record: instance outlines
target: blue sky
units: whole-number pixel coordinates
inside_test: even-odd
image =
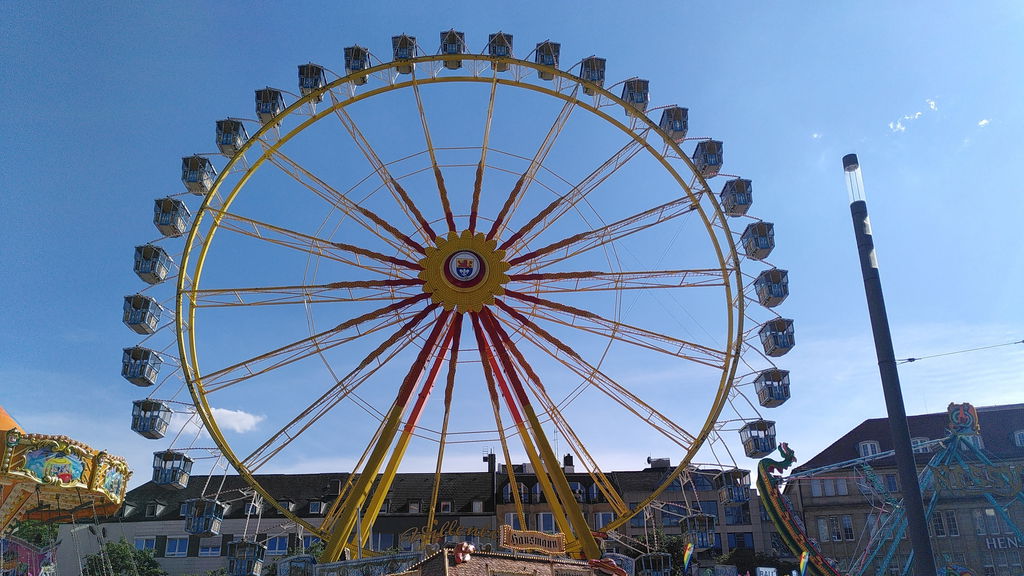
[[[768,414],[804,461],[861,420],[885,415],[839,159],[851,151],[860,155],[897,358],[918,357],[1024,339],[1022,240],[1018,225],[1024,202],[1014,170],[1024,159],[1018,135],[1024,132],[1024,8],[1018,3],[851,3],[842,5],[653,3],[629,10],[614,2],[517,3],[515,9],[475,3],[370,3],[344,8],[307,4],[182,3],[165,5],[0,4],[0,95],[7,108],[0,121],[0,213],[7,219],[0,231],[0,402],[30,432],[66,434],[130,459],[136,485],[149,477],[149,453],[168,444],[141,439],[128,429],[131,401],[146,394],[119,376],[120,349],[138,340],[120,322],[121,297],[141,287],[130,266],[133,246],[157,238],[150,219],[153,198],[182,192],[178,171],[181,156],[213,150],[213,121],[229,116],[251,116],[253,88],[294,85],[295,66],[312,60],[340,72],[342,47],[358,42],[383,55],[393,34],[415,34],[430,51],[440,30],[463,29],[471,48],[480,51],[489,32],[513,32],[518,49],[549,38],[560,42],[565,63],[594,53],[608,59],[608,77],[614,81],[634,76],[650,78],[652,106],[675,103],[690,108],[691,134],[725,141],[725,172],[753,180],[756,216],[775,222],[777,247],[770,261],[790,271],[791,298],[777,311],[796,320],[798,347],[778,363],[791,372],[794,398]],[[1024,403],[1024,344],[921,361],[900,367],[908,413],[944,410],[948,402]],[[607,456],[618,468],[643,466],[645,456],[665,456],[645,449]],[[329,437],[322,438],[322,453],[300,464],[312,469],[338,466]],[[247,412],[273,420],[276,398],[270,393]],[[515,123],[507,119],[505,138],[515,139]]]

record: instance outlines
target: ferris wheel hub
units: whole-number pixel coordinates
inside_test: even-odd
[[[504,295],[504,285],[510,280],[505,273],[510,267],[505,260],[505,250],[498,250],[496,240],[486,238],[484,234],[465,230],[460,233],[454,231],[436,239],[436,246],[426,248],[426,256],[419,261],[424,270],[418,276],[424,281],[423,290],[431,295],[433,301],[448,310],[456,309],[460,312],[478,312],[486,305],[493,304],[495,296]]]

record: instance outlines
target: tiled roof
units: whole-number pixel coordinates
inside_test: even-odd
[[[1017,446],[1014,441],[1014,431],[1024,430],[1024,404],[1014,404],[976,407],[985,452],[999,459],[1014,459],[1024,458],[1024,447]],[[794,472],[813,469],[858,458],[860,442],[872,440],[879,442],[880,452],[894,450],[888,418],[876,418],[864,421],[821,452],[794,470]],[[912,438],[924,437],[934,440],[943,438],[949,435],[946,412],[908,416],[909,431]],[[915,454],[919,465],[926,464],[934,454]],[[877,466],[894,466],[893,458],[889,457],[872,463]]]

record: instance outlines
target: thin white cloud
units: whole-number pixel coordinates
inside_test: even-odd
[[[822,134],[816,132],[811,134],[811,138],[816,140],[822,138]]]
[[[917,111],[910,114],[905,114],[900,118],[894,121],[889,122],[888,126],[891,132],[896,133],[906,132],[907,128],[910,123],[919,119],[924,115],[924,111]],[[925,102],[928,107],[928,110],[933,112],[938,110],[937,101],[933,99],[926,99]]]
[[[901,120],[896,120],[898,121],[888,123],[889,128],[891,132],[897,133],[906,131],[906,127]]]
[[[934,111],[938,111],[937,102],[933,99],[926,99],[925,101],[927,104],[930,110]]]
[[[234,410],[218,408],[212,408],[213,415],[219,427],[239,433],[244,433],[249,432],[255,429],[259,423],[266,419],[266,416],[250,414],[241,410]]]
[[[981,119],[977,124],[978,126],[983,128],[984,127],[988,126],[990,123],[990,119]]]

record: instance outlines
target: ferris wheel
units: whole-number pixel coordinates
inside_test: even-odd
[[[382,511],[392,481],[400,470],[435,471],[432,501],[424,506],[433,520],[441,471],[475,469],[483,451],[495,451],[514,485],[515,463],[528,462],[570,552],[596,559],[601,553],[564,470],[560,452],[571,453],[615,514],[603,530],[620,527],[700,461],[736,468],[729,446],[738,431],[747,456],[761,457],[775,449],[774,423],[760,414],[789,398],[789,374],[771,362],[794,346],[792,322],[770,311],[788,296],[787,273],[764,262],[774,246],[773,224],[750,217],[751,181],[722,172],[722,141],[688,137],[688,110],[677,105],[651,106],[649,81],[634,77],[612,85],[605,80],[606,60],[592,55],[565,67],[557,42],[540,42],[516,58],[511,34],[491,33],[481,53],[470,52],[462,32],[442,31],[436,53],[409,35],[393,37],[387,59],[360,45],[344,48],[344,72],[311,63],[298,66],[298,93],[270,86],[256,90],[256,118],[229,117],[215,123],[218,152],[182,158],[182,182],[203,201],[194,216],[180,195],[156,200],[155,221],[167,240],[136,248],[136,272],[153,288],[125,298],[125,322],[148,341],[125,350],[123,372],[134,384],[164,388],[136,404],[133,428],[151,438],[163,437],[175,401],[168,394],[180,380],[190,393],[189,404],[222,455],[268,503],[327,542],[327,559],[367,543],[356,525]],[[318,527],[277,503],[260,484],[258,474],[345,468],[345,485]],[[630,503],[608,474],[646,453],[672,453],[679,462],[645,498]],[[192,467],[187,446],[156,453],[154,473],[172,484]],[[167,300],[157,295],[177,269],[176,290]],[[180,256],[160,246],[185,237]],[[154,347],[161,334],[174,334],[174,346]],[[175,370],[159,375],[160,364],[176,355]],[[725,181],[718,192],[709,183],[715,176]]]

